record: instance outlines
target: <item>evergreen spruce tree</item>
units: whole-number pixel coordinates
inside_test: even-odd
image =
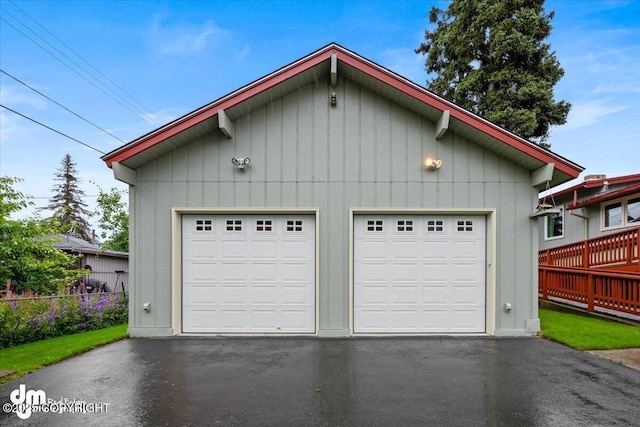
[[[429,15],[429,22],[436,25],[435,29],[425,31],[425,41],[416,49],[416,53],[426,55],[426,72],[436,76],[427,82],[428,88],[441,96],[524,138],[548,148],[547,140],[550,133],[550,126],[564,124],[571,106],[568,102],[554,100],[553,88],[564,73],[549,44],[543,42],[550,35],[553,12],[545,13],[543,0],[453,0],[445,11],[433,6]]]
[[[54,181],[57,182],[52,189],[54,196],[50,199],[49,205],[45,208],[54,211],[53,218],[66,233],[79,237],[90,242],[95,240],[87,219],[92,215],[86,208],[87,206],[82,199],[85,195],[83,190],[79,186],[80,181],[77,175],[76,165],[69,154],[66,154],[61,161],[61,166],[55,173]]]

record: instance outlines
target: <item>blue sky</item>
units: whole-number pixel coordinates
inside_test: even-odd
[[[424,86],[427,77],[423,58],[413,51],[422,42],[432,4],[445,9],[447,1],[177,1],[42,1],[0,0],[0,68],[81,116],[127,142],[314,51],[333,41]],[[611,177],[640,172],[640,1],[547,0],[545,10],[555,12],[550,43],[566,73],[555,89],[555,97],[573,103],[567,124],[553,129],[550,141],[553,151],[587,168],[583,174],[604,173]],[[76,163],[89,206],[93,208],[97,187],[126,189],[103,163],[98,153],[3,109],[0,113],[0,174],[25,179],[18,187],[42,207],[51,196],[52,178],[63,156],[69,152]],[[0,101],[4,105],[107,153],[123,143],[61,108],[6,75],[0,73]]]

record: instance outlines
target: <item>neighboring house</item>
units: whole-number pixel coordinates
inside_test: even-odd
[[[72,236],[65,234],[59,234],[60,241],[54,245],[57,249],[70,253],[79,253],[83,255],[79,267],[83,268],[88,265],[92,268],[89,277],[106,283],[106,289],[109,291],[116,291],[129,290],[128,279],[129,264],[128,253],[124,252],[108,251],[101,251],[99,245],[84,240],[78,237]]]
[[[582,168],[566,159],[518,137],[339,45],[331,44],[127,144],[102,157],[117,179],[129,184],[132,237],[129,333],[133,336],[168,336],[178,334],[294,334],[327,336],[471,333],[514,336],[535,334],[539,329],[537,293],[537,219],[532,219],[540,188],[561,184],[578,176]]]
[[[548,195],[543,199],[546,203],[554,205],[561,211],[557,214],[545,217],[540,222],[540,235],[539,244],[541,250],[557,247],[590,239],[636,227],[640,227],[640,174],[622,176],[609,178],[604,175],[587,175],[581,183]]]
[[[581,307],[585,309],[640,320],[640,265],[638,257],[640,248],[640,174],[608,178],[604,175],[587,175],[581,183],[548,195],[541,200],[541,204],[549,206],[549,212],[556,210],[560,211],[541,220],[539,239],[539,290],[542,300],[552,300]]]

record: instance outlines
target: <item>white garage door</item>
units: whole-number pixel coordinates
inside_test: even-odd
[[[468,333],[485,331],[486,270],[485,217],[479,216],[431,215],[427,216],[355,215],[354,220],[354,282],[353,299],[354,333]]]
[[[232,216],[210,215],[184,215],[182,220],[183,252],[183,332],[244,333],[315,333],[315,218],[311,215],[244,215]]]

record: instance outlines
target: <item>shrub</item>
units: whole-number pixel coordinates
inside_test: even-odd
[[[102,293],[100,294],[84,294],[68,295],[57,297],[39,297],[32,295],[21,295],[19,299],[7,300],[0,300],[0,348],[8,347],[58,336],[104,328],[128,322],[128,307],[126,295],[121,293]]]

